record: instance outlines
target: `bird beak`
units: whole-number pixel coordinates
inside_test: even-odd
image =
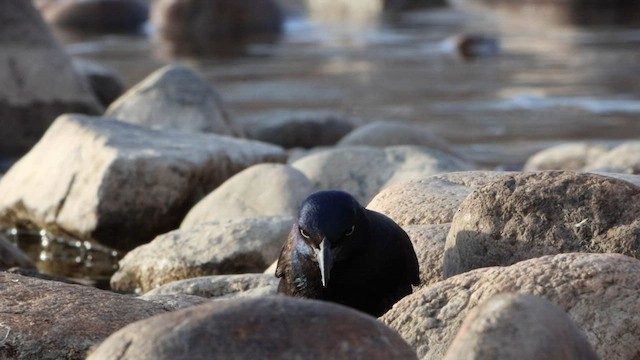
[[[318,249],[315,249],[315,252],[321,274],[322,282],[323,287],[326,288],[328,284],[330,273],[332,267],[333,261],[333,255],[328,244],[326,238],[321,241]]]

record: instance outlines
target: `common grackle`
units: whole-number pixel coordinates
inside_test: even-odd
[[[412,285],[419,284],[419,268],[417,258],[408,235],[392,220],[385,215],[363,208],[349,193],[334,190],[316,192],[308,197],[302,204],[297,221],[293,225],[291,232],[280,253],[275,276],[281,278],[277,292],[287,295],[325,300],[343,304],[378,317],[391,308],[395,302],[412,292]]]

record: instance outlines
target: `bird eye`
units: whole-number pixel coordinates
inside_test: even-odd
[[[306,231],[301,228],[300,227],[299,231],[301,235],[302,236],[307,239],[311,238],[310,237],[310,235],[305,232]]]
[[[353,226],[345,233],[345,236],[350,236],[354,233],[355,229],[355,225],[351,225]]]

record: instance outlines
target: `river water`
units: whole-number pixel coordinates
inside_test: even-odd
[[[238,121],[269,111],[325,110],[340,111],[357,123],[385,120],[402,121],[420,125],[445,138],[461,153],[484,168],[519,169],[531,154],[543,148],[568,141],[587,140],[613,144],[640,136],[640,27],[577,28],[570,25],[525,24],[448,8],[431,8],[408,12],[376,21],[360,21],[356,23],[336,23],[298,13],[288,17],[285,34],[275,43],[247,47],[243,56],[171,58],[161,52],[162,45],[150,36],[105,35],[80,37],[57,33],[72,56],[93,60],[110,68],[120,76],[128,88],[164,64],[177,61],[192,67],[212,83],[222,96],[231,115]],[[109,275],[119,255],[106,250],[36,232],[22,239],[22,246],[38,259],[40,270],[67,276],[92,278],[107,287]],[[451,45],[451,37],[462,33],[483,35],[498,40],[500,49],[497,54],[469,59],[460,57]],[[61,249],[53,251],[52,244]]]
[[[160,51],[161,44],[147,36],[104,36],[64,41],[71,55],[97,61],[111,68],[122,77],[128,87],[167,62],[179,61],[194,67],[218,89],[230,112],[238,121],[257,113],[306,109],[326,109],[344,112],[355,121],[395,120],[418,124],[447,139],[469,158],[484,167],[519,168],[530,154],[540,149],[566,141],[587,140],[610,142],[637,138],[640,133],[640,27],[576,28],[569,25],[552,26],[542,23],[523,25],[513,21],[507,23],[500,18],[447,8],[432,8],[412,11],[375,22],[353,24],[324,22],[301,13],[288,18],[285,35],[275,44],[249,47],[243,57],[170,59]],[[500,51],[498,55],[465,60],[452,51],[449,38],[461,33],[486,35],[499,41]]]

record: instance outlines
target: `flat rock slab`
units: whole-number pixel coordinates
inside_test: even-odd
[[[105,339],[112,333],[128,324],[166,311],[163,306],[126,296],[85,286],[67,284],[0,272],[0,359],[41,359],[45,360],[70,359],[84,359],[89,348]]]
[[[454,215],[464,200],[474,189],[489,183],[502,176],[509,174],[508,172],[476,171],[466,171],[462,172],[454,172],[430,176],[421,179],[411,180],[394,184],[384,189],[374,197],[367,206],[369,209],[383,213],[401,225],[436,224],[451,223]]]
[[[530,295],[508,293],[497,295],[470,311],[446,355],[444,360],[482,360],[505,359],[535,360],[539,359],[552,360],[578,359],[583,360],[599,360],[583,333],[563,311],[545,299]]]
[[[459,158],[431,148],[415,146],[394,146],[385,148],[363,147],[342,147],[310,154],[295,161],[291,165],[306,175],[318,190],[335,189],[346,191],[350,193],[361,203],[368,203],[381,189],[394,183],[423,178],[440,173],[458,171],[471,170],[474,166]]]
[[[504,177],[477,189],[466,198],[455,215],[447,239],[445,254],[444,273],[446,277],[481,267],[509,265],[525,259],[566,252],[619,253],[640,258],[640,187],[628,182],[595,174],[555,171],[534,173],[520,173]]]
[[[175,281],[156,288],[142,295],[141,298],[148,299],[146,298],[163,295],[190,295],[213,299],[217,299],[243,296],[250,292],[254,295],[260,292],[264,294],[275,294],[280,280],[272,274],[249,274],[242,274],[206,276]]]
[[[306,176],[296,169],[290,166],[282,164],[259,164],[250,167],[233,176],[226,181],[194,206],[186,216],[181,225],[183,229],[200,223],[228,218],[271,216],[295,216],[303,200],[313,192],[313,188]]]
[[[237,299],[210,303],[178,311],[132,324],[117,332],[104,342],[89,356],[88,360],[115,359],[156,360],[185,358],[192,359],[380,359],[416,359],[415,353],[398,334],[381,323],[374,318],[348,308],[326,302],[299,299],[281,296],[274,296],[260,299]]]
[[[286,239],[293,223],[293,218],[285,217],[259,217],[249,218],[229,219],[200,224],[190,228],[178,230],[159,236],[150,243],[139,247],[128,253],[120,262],[120,269],[111,277],[111,287],[118,291],[144,293],[159,286],[177,280],[210,275],[252,273],[262,272],[277,258],[283,243]]]
[[[637,300],[637,295],[640,290],[640,260],[616,254],[594,254],[572,253],[541,257],[521,262],[508,267],[496,267],[479,269],[450,278],[419,290],[401,300],[381,318],[383,322],[395,329],[415,348],[420,359],[442,359],[470,311],[483,302],[500,293],[511,292],[540,296],[562,309],[584,332],[597,354],[603,359],[618,360],[633,359],[640,356],[640,304]]]
[[[110,119],[77,115],[65,115],[58,118],[38,144],[0,179],[0,223],[10,226],[27,223],[56,232],[61,230],[80,239],[94,239],[106,245],[123,250],[128,250],[151,240],[157,235],[177,228],[187,212],[199,199],[236,173],[254,164],[264,162],[283,162],[286,156],[281,148],[267,144],[216,135],[194,134],[153,130]]]

